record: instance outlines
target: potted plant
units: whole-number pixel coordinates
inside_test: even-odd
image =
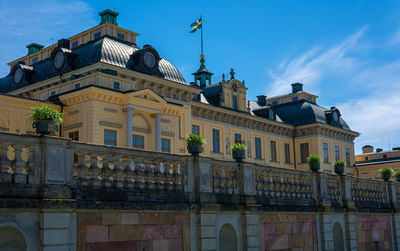
[[[395,171],[393,176],[395,177],[398,182],[400,182],[400,170],[396,170],[398,171]]]
[[[386,167],[379,170],[379,171],[383,180],[385,181],[389,181],[393,174],[393,169],[391,168]]]
[[[310,170],[314,172],[318,172],[320,168],[320,157],[317,155],[312,155],[314,154],[310,155],[307,159],[307,161],[309,165]]]
[[[185,138],[185,140],[187,144],[187,148],[188,152],[192,154],[192,156],[199,156],[199,155],[203,150],[203,144],[205,144],[205,139],[199,135],[192,133]]]
[[[57,126],[61,124],[62,122],[62,115],[64,115],[48,105],[39,105],[30,109],[32,110],[31,117],[33,121],[34,121],[32,126],[36,131],[38,134],[43,135],[49,135],[57,131]]]
[[[238,162],[242,162],[246,155],[246,149],[247,149],[246,145],[238,143],[233,144],[230,148],[232,152],[232,157]]]
[[[344,161],[340,160],[336,160],[338,161],[335,161],[334,165],[334,169],[335,173],[339,175],[343,175],[344,173],[344,168],[345,164]]]

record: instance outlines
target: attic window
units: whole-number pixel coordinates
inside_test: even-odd
[[[298,97],[296,96],[297,97],[292,97],[292,101],[298,101]]]
[[[38,57],[34,57],[32,60],[32,64],[36,64],[34,63],[38,62]]]
[[[74,41],[71,46],[71,48],[74,48],[78,46],[78,41]]]
[[[268,118],[271,120],[275,120],[275,115],[273,110],[269,110],[268,113]]]
[[[51,96],[55,96],[55,91],[52,91],[50,95]]]
[[[125,41],[125,34],[119,33],[118,33],[117,37],[120,41],[121,40]]]
[[[75,89],[79,89],[80,87],[80,83],[76,83],[78,84],[75,84]]]
[[[311,98],[309,97],[307,98],[308,102],[311,102]]]
[[[101,32],[96,32],[94,35],[94,39],[99,39],[101,36]]]
[[[120,83],[118,82],[114,82],[114,89],[119,90],[120,88]]]
[[[275,106],[278,104],[278,101],[272,101],[272,105]]]

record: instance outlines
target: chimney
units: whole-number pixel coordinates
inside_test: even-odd
[[[395,151],[400,151],[400,147],[393,147],[392,150]]]
[[[116,25],[118,25],[117,20],[117,16],[120,14],[117,12],[113,11],[109,9],[107,9],[99,13],[100,17],[101,15],[101,20],[100,24],[108,23]]]
[[[370,145],[366,145],[362,147],[362,151],[364,153],[362,154],[369,153],[373,152],[374,147]]]
[[[383,149],[381,148],[376,148],[376,152],[379,153],[383,151]]]
[[[33,53],[37,52],[43,49],[44,47],[44,45],[41,45],[36,43],[33,43],[29,44],[25,47],[28,48],[28,55],[32,54]]]
[[[266,100],[267,96],[263,95],[259,95],[258,97],[257,95],[257,104],[260,106],[266,106]]]
[[[295,83],[291,84],[292,88],[292,92],[293,94],[299,92],[299,91],[303,91],[303,84],[299,83]]]
[[[66,39],[61,39],[59,40],[58,41],[58,48],[61,48],[70,49],[70,41]]]

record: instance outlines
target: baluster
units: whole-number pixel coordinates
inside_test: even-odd
[[[112,174],[113,172],[113,186],[119,190],[123,188],[123,181],[122,183],[123,177],[123,172],[122,168],[123,168],[121,161],[121,158],[124,158],[119,155],[114,155],[113,158],[114,158],[113,165]]]
[[[92,187],[96,189],[100,188],[101,186],[101,171],[99,167],[98,166],[98,154],[94,152],[90,152],[89,154],[90,160],[90,165],[89,169],[90,173],[90,182]]]
[[[123,160],[123,167],[122,172],[123,170],[123,176],[124,186],[126,189],[130,191],[135,190],[136,186],[137,178],[136,174],[137,164],[137,160],[129,157],[125,157]]]
[[[7,156],[8,148],[10,145],[10,144],[4,141],[2,142],[0,142],[0,182],[5,183],[11,183],[12,179],[11,170],[10,171],[11,166],[11,162]]]
[[[89,167],[90,169],[91,160],[89,155],[88,152],[79,152],[77,153],[81,158],[78,157],[79,163],[78,161],[77,170],[77,174],[78,172],[77,179],[77,185],[85,187],[89,186],[91,179],[91,173]]]
[[[148,163],[147,181],[147,186],[148,190],[153,191],[155,190],[155,181],[156,165],[157,159],[151,159]]]
[[[168,191],[171,192],[173,191],[174,187],[174,166],[172,162],[168,162],[168,174],[167,172],[168,176],[167,175],[168,179]]]
[[[15,154],[15,155],[14,159],[12,163],[13,177],[13,183],[20,184],[26,184],[27,178],[27,177],[25,170],[24,171],[26,163],[22,158],[22,155],[23,145],[19,144],[13,144],[12,146],[14,150]]]
[[[111,154],[102,154],[101,156],[103,164],[102,163],[101,172],[101,176],[100,174],[102,186],[107,189],[111,189],[113,181],[112,174],[113,173],[110,167],[110,160],[112,163],[113,159]]]
[[[33,184],[35,183],[34,178],[34,167],[35,163],[34,156],[34,146],[30,145],[25,145],[25,149],[27,153],[28,157],[25,169],[27,177],[26,183],[29,184]]]

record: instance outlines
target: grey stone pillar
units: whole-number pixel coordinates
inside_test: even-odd
[[[156,151],[160,152],[161,150],[161,115],[162,114],[159,113],[155,114],[155,141]]]
[[[126,108],[127,117],[126,121],[126,147],[131,148],[132,148],[133,133],[132,130],[133,126],[132,121],[132,114],[133,108],[131,107],[127,107],[129,108]]]
[[[77,218],[76,213],[56,212],[43,212],[40,217],[40,250],[43,251],[59,250],[63,250],[76,251],[76,240]]]

